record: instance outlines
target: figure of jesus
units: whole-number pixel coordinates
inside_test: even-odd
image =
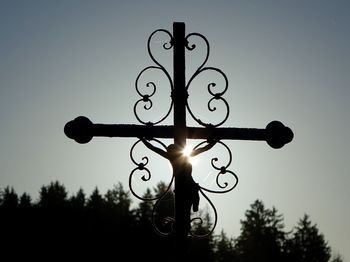
[[[190,214],[191,206],[194,212],[198,211],[199,199],[199,185],[193,180],[192,173],[192,166],[190,158],[195,156],[210,149],[215,145],[216,141],[208,141],[208,144],[202,147],[198,148],[194,150],[188,155],[183,154],[184,148],[179,147],[174,144],[171,144],[168,146],[166,151],[153,145],[148,141],[144,137],[139,139],[144,143],[146,147],[163,157],[169,160],[171,164],[173,170],[173,174],[175,177],[182,176],[184,182],[182,186],[183,186],[187,197],[185,206],[185,210]]]

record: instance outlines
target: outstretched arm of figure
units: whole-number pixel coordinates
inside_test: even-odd
[[[216,141],[215,140],[212,140],[208,141],[208,144],[202,147],[196,149],[192,151],[190,156],[193,157],[212,148],[216,143]]]
[[[167,152],[153,145],[144,138],[142,137],[140,138],[139,138],[145,145],[148,148],[158,154],[165,158],[168,158],[167,153]]]

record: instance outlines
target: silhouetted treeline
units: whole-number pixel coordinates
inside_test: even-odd
[[[71,260],[96,259],[100,261],[108,260],[119,261],[174,261],[175,253],[173,237],[162,237],[155,233],[151,223],[152,211],[152,202],[142,202],[135,208],[131,208],[132,198],[120,183],[102,195],[96,187],[88,197],[81,188],[76,194],[69,196],[64,186],[58,182],[53,182],[41,188],[38,201],[33,202],[30,196],[25,193],[18,197],[14,189],[7,187],[0,191],[0,260],[9,257],[8,261],[23,259],[44,259],[48,261],[59,259]],[[283,221],[283,217],[275,208],[269,209],[265,207],[262,201],[256,200],[245,213],[245,217],[241,222],[241,234],[234,239],[230,238],[223,231],[217,236],[212,235],[204,239],[189,239],[190,249],[189,260],[195,261],[236,262],[271,262],[276,261],[299,262],[342,262],[340,255],[331,258],[331,249],[316,225],[312,223],[308,215],[302,217],[292,231],[286,231]],[[155,215],[157,226],[165,230],[170,229],[171,223],[164,223],[164,217],[173,215],[173,193],[169,192],[159,206]],[[210,215],[202,211],[203,223],[195,223],[192,228],[199,234],[207,232],[211,225]],[[161,182],[153,191],[149,189],[144,193],[148,197],[161,194],[167,187]]]

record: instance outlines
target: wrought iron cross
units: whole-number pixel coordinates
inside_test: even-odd
[[[220,190],[212,190],[199,186],[198,190],[209,202],[214,209],[215,219],[211,233],[215,227],[217,219],[217,213],[214,206],[204,192],[223,193],[230,191],[237,185],[238,177],[228,168],[231,163],[231,151],[222,140],[254,140],[265,141],[273,148],[277,149],[292,141],[293,133],[290,128],[284,126],[281,122],[275,121],[268,124],[265,129],[247,128],[229,128],[219,127],[227,120],[229,113],[229,105],[223,97],[228,87],[228,81],[226,76],[220,69],[205,66],[209,56],[209,42],[204,36],[198,33],[185,34],[185,23],[174,22],[172,35],[168,30],[160,29],[153,32],[148,39],[148,52],[155,66],[149,66],[142,70],[136,79],[136,91],[142,97],[135,103],[134,110],[135,116],[142,125],[116,124],[93,124],[88,118],[80,116],[66,124],[64,131],[67,136],[79,143],[88,143],[94,136],[107,137],[142,137],[154,141],[166,150],[166,146],[157,138],[167,138],[174,139],[174,145],[178,148],[185,148],[187,139],[205,139],[195,147],[197,148],[210,140],[215,140],[229,151],[229,163],[223,166],[214,165],[217,158],[212,159],[211,164],[217,171],[216,183]],[[145,181],[149,180],[151,174],[147,166],[149,159],[145,156],[140,164],[132,157],[135,146],[142,140],[138,140],[131,148],[130,156],[136,167],[130,174],[129,185],[132,193],[137,197],[143,200],[157,200],[154,208],[170,189],[175,180],[175,219],[173,219],[177,245],[180,260],[186,249],[187,236],[190,232],[190,210],[184,208],[189,197],[189,192],[185,189],[186,173],[176,172],[166,190],[162,195],[151,199],[145,199],[134,192],[132,185],[132,175],[139,170],[146,171],[148,175],[141,178]],[[208,110],[212,112],[217,108],[211,105],[213,101],[222,102],[226,110],[223,120],[216,124],[204,122],[195,116],[188,102],[188,90],[193,80],[205,71],[213,71],[220,75],[224,81],[223,91],[214,93],[215,82],[208,83],[207,90],[212,97],[208,103]],[[138,113],[139,106],[143,103],[144,109],[149,110],[153,104],[151,98],[156,91],[156,84],[150,81],[145,85],[153,90],[145,94],[139,90],[139,80],[143,73],[149,70],[161,70],[167,78],[170,84],[172,101],[169,109],[159,121],[151,122],[142,120]],[[186,84],[185,73],[185,50],[192,51],[197,47],[188,43],[190,37],[198,37],[204,40],[207,52],[204,60]],[[163,47],[167,50],[173,49],[173,79],[164,67],[154,57],[151,50],[151,39],[157,33],[165,33],[169,38],[169,42],[164,43]],[[220,183],[219,178],[221,179],[225,174],[234,176],[235,182],[230,188],[227,183]],[[171,114],[172,108],[174,112],[174,126],[158,125]],[[187,110],[191,117],[202,127],[190,127],[186,125],[186,114]],[[159,231],[156,227],[157,233],[167,234]]]

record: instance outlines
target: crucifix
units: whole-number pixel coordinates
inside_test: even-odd
[[[138,163],[134,160],[132,153],[135,145],[141,141],[149,148],[162,155],[148,140],[158,143],[163,149],[164,155],[168,154],[167,147],[158,139],[173,139],[174,153],[178,153],[185,148],[187,139],[199,139],[204,140],[195,147],[194,151],[207,150],[213,146],[213,141],[222,145],[229,151],[229,164],[219,167],[214,164],[217,159],[212,159],[212,165],[218,172],[216,182],[221,191],[212,190],[199,186],[193,189],[198,191],[209,201],[204,191],[215,193],[224,193],[230,191],[236,186],[238,179],[236,175],[227,168],[231,162],[231,153],[229,148],[224,144],[222,140],[246,140],[265,141],[273,148],[278,149],[291,142],[294,136],[292,130],[278,121],[272,121],[264,129],[250,128],[220,127],[228,118],[229,106],[223,96],[229,84],[226,75],[218,68],[205,66],[209,56],[209,42],[204,36],[198,33],[185,34],[185,23],[175,22],[173,26],[173,34],[164,29],[158,29],[151,34],[148,40],[148,52],[155,66],[149,66],[142,70],[136,79],[136,91],[142,97],[135,103],[134,114],[141,125],[121,124],[94,124],[88,118],[80,116],[65,125],[64,131],[67,136],[79,143],[87,143],[94,137],[135,137],[140,139],[132,146],[130,154],[132,160],[137,166],[131,173],[129,181],[131,192],[137,197],[143,200],[160,200],[164,195],[150,199],[145,199],[134,192],[131,182],[133,173],[140,170],[146,171],[149,175],[141,177],[145,181],[149,179],[151,173],[147,168],[148,158],[143,158],[144,162]],[[174,231],[176,238],[176,244],[179,261],[185,258],[187,246],[187,238],[190,233],[190,211],[189,199],[193,198],[193,192],[189,192],[189,180],[190,172],[183,171],[186,164],[183,160],[174,164],[171,159],[167,157],[172,164],[173,172],[173,177],[165,193],[169,190],[174,180],[175,186],[175,217],[172,221],[174,225]],[[215,124],[205,122],[195,116],[188,102],[188,90],[195,77],[207,71],[213,71],[223,78],[224,85],[223,91],[215,92],[213,88],[217,85],[213,82],[207,84],[207,90],[212,97],[208,103],[208,110],[212,112],[217,108],[212,106],[212,101],[221,102],[227,110],[223,120]],[[138,82],[143,73],[149,70],[159,70],[165,74],[171,88],[171,104],[169,109],[159,121],[153,122],[145,121],[139,117],[138,110],[139,104],[144,103],[143,109],[149,110],[153,104],[151,99],[156,91],[156,84],[150,81],[145,85],[153,90],[148,93],[142,93],[139,88]],[[151,39],[157,33],[164,33],[171,39],[162,46],[166,50],[173,49],[173,79],[163,66],[156,60],[151,51]],[[198,37],[204,41],[207,51],[204,61],[195,72],[186,83],[185,57],[186,51],[193,51],[197,46],[188,42],[191,37]],[[227,183],[221,184],[218,179],[226,174],[232,175],[236,180],[233,186],[227,189]],[[186,115],[187,111],[201,127],[191,127],[186,125]],[[172,110],[174,111],[173,119],[174,125],[158,125],[167,118]],[[215,212],[214,228],[216,224],[216,210],[210,202]]]

